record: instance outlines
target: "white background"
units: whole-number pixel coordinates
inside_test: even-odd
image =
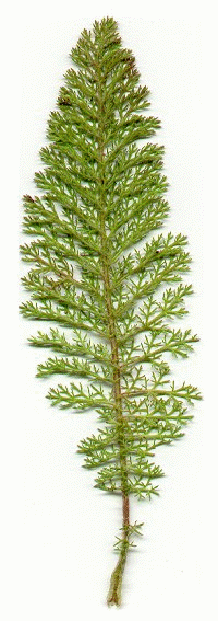
[[[121,2],[93,3],[91,8],[84,2],[77,7],[65,0],[58,7],[49,2],[39,3],[33,7],[23,1],[5,20],[2,84],[2,132],[6,138],[2,149],[4,164],[2,189],[5,193],[2,205],[2,322],[2,465],[5,521],[2,528],[5,557],[3,568],[5,583],[3,620],[20,618],[24,621],[67,621],[80,614],[82,618],[92,614],[98,619],[116,615],[130,619],[134,612],[156,620],[215,618],[213,550],[216,544],[214,491],[216,467],[216,376],[217,316],[215,302],[217,251],[216,230],[217,198],[215,188],[217,174],[215,145],[216,115],[214,92],[214,18],[212,2],[200,15],[198,3],[190,3],[180,12],[167,3],[155,3],[155,9],[132,7]],[[119,611],[107,609],[105,603],[109,578],[117,558],[111,549],[120,527],[121,513],[120,500],[93,488],[94,472],[81,469],[82,458],[74,453],[79,440],[96,431],[97,423],[94,415],[75,415],[52,408],[44,397],[51,383],[34,378],[37,363],[45,359],[47,353],[27,347],[26,338],[43,326],[19,318],[17,309],[23,293],[18,286],[18,272],[22,194],[35,192],[33,181],[34,172],[39,169],[38,150],[45,142],[46,123],[50,110],[54,109],[63,74],[70,65],[69,52],[83,29],[107,14],[118,20],[124,45],[132,49],[142,76],[140,81],[152,91],[150,112],[161,119],[162,127],[157,136],[158,142],[165,145],[165,169],[170,185],[168,196],[172,211],[166,229],[187,234],[193,259],[191,279],[196,293],[187,303],[190,313],[186,322],[201,338],[194,355],[179,365],[179,378],[199,387],[204,394],[204,403],[196,403],[194,420],[183,439],[157,453],[156,462],[162,466],[167,475],[160,483],[160,496],[149,503],[132,500],[132,521],[144,521],[144,537],[138,541],[137,551],[130,555],[125,572],[123,588],[123,606]]]

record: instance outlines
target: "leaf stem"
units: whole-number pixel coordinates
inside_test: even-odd
[[[119,560],[111,576],[110,587],[107,601],[108,605],[115,605],[119,606],[121,602],[121,594],[122,576],[125,564],[128,548],[130,529],[130,508],[128,486],[128,474],[126,465],[124,427],[125,423],[122,411],[121,382],[121,366],[119,358],[119,349],[115,316],[111,293],[112,289],[110,279],[110,265],[108,257],[110,257],[109,244],[106,227],[106,198],[105,187],[106,183],[105,166],[105,148],[104,131],[105,107],[102,95],[102,78],[100,69],[98,65],[97,72],[98,98],[98,109],[99,127],[98,140],[99,162],[98,166],[99,176],[98,180],[99,186],[99,203],[100,227],[102,272],[105,294],[111,352],[112,377],[113,379],[112,386],[114,405],[117,423],[117,441],[119,449],[121,476],[122,510],[122,525],[123,537],[120,552]]]

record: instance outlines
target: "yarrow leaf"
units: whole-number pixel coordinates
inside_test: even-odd
[[[199,338],[190,331],[172,327],[172,322],[186,315],[185,299],[193,293],[191,285],[182,283],[183,276],[190,270],[191,260],[185,235],[162,234],[159,230],[168,215],[169,205],[165,197],[168,188],[167,177],[162,173],[164,148],[150,141],[160,126],[159,118],[147,114],[149,90],[139,84],[140,76],[131,50],[123,48],[116,21],[108,17],[94,23],[92,31],[84,30],[71,54],[73,66],[66,72],[58,98],[58,109],[50,114],[47,133],[48,145],[39,150],[44,169],[34,174],[39,196],[24,195],[24,233],[31,236],[31,242],[21,245],[22,260],[33,265],[23,279],[23,284],[31,297],[20,306],[24,317],[50,323],[48,333],[40,331],[27,340],[32,346],[50,349],[55,355],[38,365],[37,377],[60,375],[70,378],[67,385],[59,384],[49,390],[47,397],[53,405],[76,412],[94,410],[99,416],[101,426],[96,434],[81,441],[77,451],[85,456],[84,468],[99,469],[94,485],[101,490],[120,495],[122,500],[122,528],[114,546],[119,555],[119,560],[112,574],[107,602],[120,606],[122,578],[127,554],[135,545],[133,538],[141,534],[142,524],[130,523],[130,495],[140,500],[159,494],[156,480],[165,475],[154,461],[155,449],[183,436],[182,427],[193,417],[188,407],[201,398],[199,390],[184,382],[179,386],[169,379],[169,355],[186,359]]]

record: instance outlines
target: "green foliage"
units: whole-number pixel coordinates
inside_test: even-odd
[[[146,114],[148,104],[148,89],[139,85],[139,74],[131,51],[122,48],[116,22],[109,18],[94,23],[93,32],[84,30],[71,54],[74,67],[66,72],[58,100],[58,110],[51,113],[48,123],[49,145],[41,149],[40,154],[45,169],[34,176],[39,196],[24,196],[25,215],[24,231],[34,239],[21,247],[23,260],[34,265],[22,281],[32,298],[21,306],[24,317],[56,324],[47,333],[39,332],[28,340],[32,345],[49,349],[56,355],[38,366],[38,377],[62,374],[77,379],[65,385],[59,384],[46,395],[52,404],[77,411],[94,410],[99,414],[101,426],[97,434],[82,441],[77,450],[85,456],[84,468],[100,468],[94,485],[104,491],[122,494],[124,508],[122,534],[115,545],[120,553],[120,560],[113,574],[108,603],[119,603],[122,573],[126,553],[133,544],[130,540],[133,534],[139,534],[141,526],[131,525],[125,502],[131,493],[141,500],[159,492],[155,481],[163,475],[161,468],[152,461],[157,447],[180,437],[182,428],[190,418],[188,405],[202,396],[190,385],[175,386],[168,378],[170,370],[164,354],[185,358],[190,354],[197,339],[190,331],[171,328],[171,322],[185,316],[184,299],[192,293],[192,286],[181,284],[182,277],[190,268],[190,256],[186,249],[186,238],[182,235],[156,233],[168,215],[169,206],[166,199],[167,179],[162,173],[163,148],[149,141],[161,124],[158,119]],[[77,381],[82,378],[88,379],[88,385]]]

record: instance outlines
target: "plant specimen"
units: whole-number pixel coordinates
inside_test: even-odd
[[[100,418],[98,433],[81,441],[77,450],[85,455],[84,468],[100,468],[94,486],[107,492],[120,495],[122,500],[122,527],[115,546],[120,557],[111,577],[108,604],[120,605],[122,576],[128,551],[133,545],[134,534],[141,534],[142,524],[130,522],[130,495],[143,499],[158,493],[156,481],[163,473],[153,460],[155,448],[182,436],[181,428],[191,417],[188,406],[202,395],[191,385],[176,386],[169,378],[170,370],[164,354],[187,357],[198,338],[188,330],[173,329],[172,322],[185,315],[184,299],[192,293],[192,286],[181,283],[183,274],[190,269],[190,256],[186,249],[187,240],[184,235],[163,234],[158,231],[168,214],[169,205],[164,197],[168,187],[166,177],[162,172],[163,147],[149,141],[161,124],[158,119],[147,114],[148,89],[139,85],[139,75],[132,52],[122,47],[117,24],[111,17],[94,23],[92,32],[84,30],[72,52],[73,66],[66,72],[58,100],[58,110],[51,113],[48,123],[49,145],[41,149],[40,156],[45,168],[34,176],[39,196],[24,195],[25,214],[23,231],[34,239],[21,247],[23,260],[34,265],[23,279],[24,287],[31,292],[31,299],[20,306],[25,318],[47,321],[51,326],[46,333],[40,332],[28,339],[32,345],[49,349],[56,354],[38,366],[38,377],[62,374],[74,379],[49,391],[47,397],[52,404],[75,411],[94,410]]]

